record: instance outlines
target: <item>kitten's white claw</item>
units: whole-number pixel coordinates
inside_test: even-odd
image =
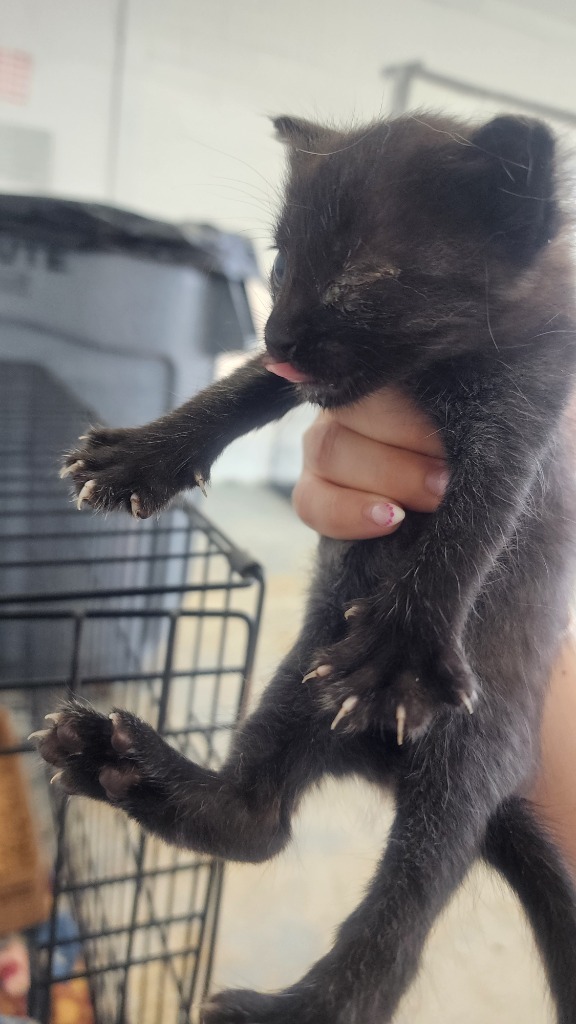
[[[302,682],[303,683],[316,678],[324,678],[330,675],[332,671],[332,665],[324,664],[310,671],[303,677]]]
[[[137,493],[132,493],[130,497],[131,513],[133,517],[139,519],[143,518],[142,514],[142,508],[140,499]]]
[[[78,496],[77,503],[77,509],[81,511],[84,501],[90,501],[91,498],[96,487],[96,480],[89,480],[83,486]]]
[[[53,785],[59,783],[59,782],[62,777],[64,773],[64,771],[62,770],[53,775],[50,780],[50,784]]]
[[[467,694],[462,691],[461,690],[459,695],[461,702],[464,706],[470,715],[474,715],[474,705],[471,699]]]
[[[39,743],[48,736],[52,734],[52,729],[47,729],[45,730],[38,730],[31,733],[27,738],[28,742]]]
[[[353,605],[347,609],[344,614],[344,618],[347,620],[354,617],[359,613],[360,609],[360,605]]]
[[[405,734],[406,714],[406,709],[403,704],[399,704],[396,710],[397,734],[397,740],[398,746],[402,746],[403,744]]]
[[[45,720],[50,721],[57,727],[62,716],[62,713],[50,713],[45,716]]]
[[[62,479],[64,479],[78,470],[84,468],[85,464],[84,460],[78,460],[68,466],[63,467],[60,471],[58,476]]]
[[[206,487],[206,481],[200,472],[196,472],[194,475],[195,482],[206,499],[208,497]]]
[[[330,726],[331,730],[334,730],[342,719],[351,713],[358,703],[359,699],[357,696],[352,695],[344,700],[339,711]]]

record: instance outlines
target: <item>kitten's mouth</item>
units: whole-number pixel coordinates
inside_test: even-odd
[[[264,359],[264,365],[267,370],[293,383],[302,385],[302,392],[305,401],[327,408],[349,403],[351,399],[349,389],[342,393],[340,385],[334,382],[320,381],[312,376],[298,369],[289,362],[280,363]]]
[[[347,403],[351,400],[348,392],[343,396],[339,385],[333,382],[322,382],[298,369],[288,362],[282,363],[270,361],[264,361],[265,368],[271,372],[293,383],[303,385],[302,390],[305,400],[327,408]]]
[[[299,370],[288,362],[281,363],[273,362],[265,362],[266,369],[275,374],[282,377],[291,382],[296,383],[314,383],[313,378],[307,374]]]

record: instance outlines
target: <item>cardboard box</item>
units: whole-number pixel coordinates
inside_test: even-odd
[[[43,868],[27,783],[22,764],[22,754],[5,754],[18,743],[13,731],[7,709],[0,707],[0,935],[21,931],[46,919],[48,913],[46,872]]]

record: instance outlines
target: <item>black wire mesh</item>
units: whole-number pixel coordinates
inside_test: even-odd
[[[50,1024],[50,991],[55,982],[85,975],[99,1024],[186,1024],[192,1004],[202,998],[209,984],[223,874],[222,863],[190,852],[174,850],[147,836],[112,807],[77,798],[68,801],[52,786],[25,738],[70,692],[106,712],[114,705],[126,707],[150,722],[177,748],[197,762],[216,768],[222,763],[244,700],[253,660],[263,594],[261,568],[187,503],[163,515],[158,522],[136,523],[118,516],[108,518],[77,512],[56,472],[61,453],[92,418],[55,379],[36,366],[0,364],[0,701],[8,708],[20,742],[9,753],[19,752],[27,764],[38,826],[53,874],[52,915],[43,931],[31,933],[30,944],[33,982],[29,1011],[42,1024]],[[63,967],[67,945],[81,946],[82,966]],[[62,938],[57,925],[62,912],[75,922],[74,935]]]

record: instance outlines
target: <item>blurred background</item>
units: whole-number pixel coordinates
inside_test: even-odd
[[[23,458],[34,438],[50,445],[50,475],[60,450],[87,418],[128,425],[156,416],[241,361],[260,342],[268,308],[266,278],[273,255],[270,246],[283,173],[283,150],[274,140],[268,116],[286,113],[347,124],[416,109],[434,109],[478,119],[507,110],[541,116],[555,127],[571,165],[576,124],[576,6],[568,0],[276,0],[0,0],[0,370],[5,376],[4,411],[16,394],[18,416],[0,424],[17,442],[7,444],[7,481],[19,481],[5,526],[6,630],[14,637],[14,591],[18,592],[18,615],[29,614],[34,561],[62,563],[62,552],[30,549],[30,535],[69,536],[68,520],[57,531],[43,506],[33,528],[21,518]],[[272,988],[293,982],[329,945],[334,927],[355,904],[384,841],[390,820],[390,805],[358,783],[328,785],[307,800],[296,825],[294,847],[271,865],[227,868],[211,985]],[[487,1024],[498,1018],[512,1024],[548,1024],[554,1019],[532,941],[511,895],[484,871],[477,870],[435,931],[419,982],[397,1014],[398,1024]],[[268,593],[253,679],[253,701],[296,633],[315,539],[296,519],[286,498],[299,470],[301,432],[314,413],[307,408],[256,435],[236,442],[216,467],[212,490],[200,509],[264,565]],[[83,579],[69,567],[59,597],[77,609]],[[95,1023],[130,1020],[130,1010],[110,1005]],[[8,710],[16,692],[14,653],[4,682]],[[58,429],[44,425],[39,395],[50,395],[50,425],[59,409]],[[20,659],[18,672],[38,689],[38,669]],[[89,539],[78,536],[74,560],[90,556]],[[42,586],[46,602],[53,597],[56,584],[49,572]],[[55,659],[51,672],[63,687],[70,681]],[[60,488],[51,510],[67,502]],[[107,679],[119,676],[106,664]]]

